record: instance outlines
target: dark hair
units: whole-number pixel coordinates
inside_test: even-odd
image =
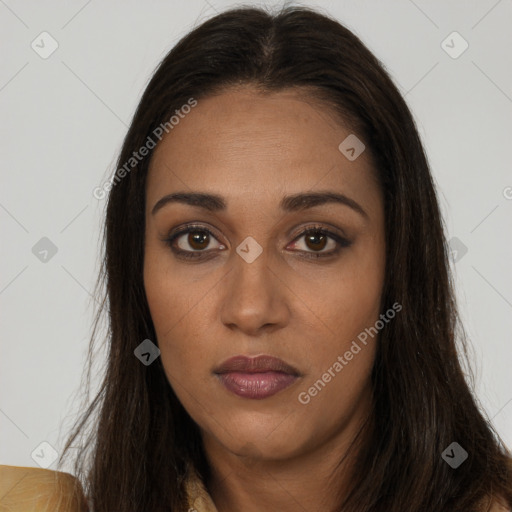
[[[465,379],[461,355],[467,356],[464,331],[457,313],[448,257],[449,253],[432,177],[411,112],[381,63],[352,32],[328,16],[305,7],[288,7],[273,15],[262,9],[242,7],[223,12],[203,23],[180,40],[161,62],[143,95],[125,139],[118,161],[118,170],[174,112],[193,98],[197,101],[232,87],[249,85],[264,93],[294,88],[322,101],[327,110],[337,114],[365,144],[372,155],[385,203],[386,271],[382,297],[382,311],[398,301],[404,310],[380,332],[372,378],[375,409],[360,448],[350,493],[339,497],[339,510],[399,512],[483,510],[492,496],[500,495],[512,505],[511,456],[482,412]],[[204,478],[208,471],[198,428],[181,405],[166,378],[160,359],[146,367],[134,355],[134,349],[145,339],[156,340],[143,283],[145,220],[145,185],[152,152],[113,183],[108,199],[104,236],[105,256],[97,288],[106,285],[91,337],[89,375],[94,343],[101,312],[109,312],[108,357],[100,390],[77,424],[65,447],[65,455],[78,435],[89,430],[74,467],[96,512],[186,510],[184,485],[187,465],[191,463]],[[440,456],[453,441],[462,446],[470,456],[454,470]],[[90,429],[86,429],[97,410],[99,415]]]

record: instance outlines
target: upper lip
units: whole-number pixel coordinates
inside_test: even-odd
[[[262,355],[255,357],[250,357],[242,355],[238,355],[230,358],[225,361],[213,371],[214,373],[221,374],[231,372],[260,373],[272,371],[280,372],[298,376],[300,375],[297,369],[278,358],[268,355]]]

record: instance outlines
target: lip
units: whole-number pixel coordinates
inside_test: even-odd
[[[295,368],[282,360],[271,356],[265,355],[254,357],[249,357],[240,355],[231,358],[225,361],[213,371],[217,376],[226,389],[240,397],[252,399],[263,399],[272,396],[291,385],[299,378],[300,374]]]
[[[228,359],[215,369],[213,373],[221,374],[231,372],[256,373],[273,372],[279,372],[299,376],[300,374],[297,369],[278,358],[267,355],[262,355],[255,357],[251,357],[240,355]]]

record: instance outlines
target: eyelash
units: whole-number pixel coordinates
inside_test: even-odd
[[[312,233],[325,235],[332,239],[338,244],[337,248],[326,253],[303,251],[296,251],[303,254],[300,256],[309,259],[315,259],[336,256],[342,249],[350,246],[352,242],[325,228],[320,226],[309,226],[294,239],[295,241]],[[218,239],[208,228],[200,225],[189,225],[163,240],[171,249],[175,254],[182,258],[189,259],[195,259],[202,258],[207,251],[189,251],[178,249],[173,246],[174,241],[183,235],[192,232],[197,232],[206,233],[213,238]]]

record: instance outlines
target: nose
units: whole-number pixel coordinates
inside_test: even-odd
[[[221,321],[231,329],[237,329],[250,336],[254,336],[264,331],[272,332],[285,326],[288,322],[290,317],[289,302],[291,291],[279,276],[276,268],[271,268],[265,250],[255,260],[250,263],[235,253],[232,269],[226,277],[222,296]]]

